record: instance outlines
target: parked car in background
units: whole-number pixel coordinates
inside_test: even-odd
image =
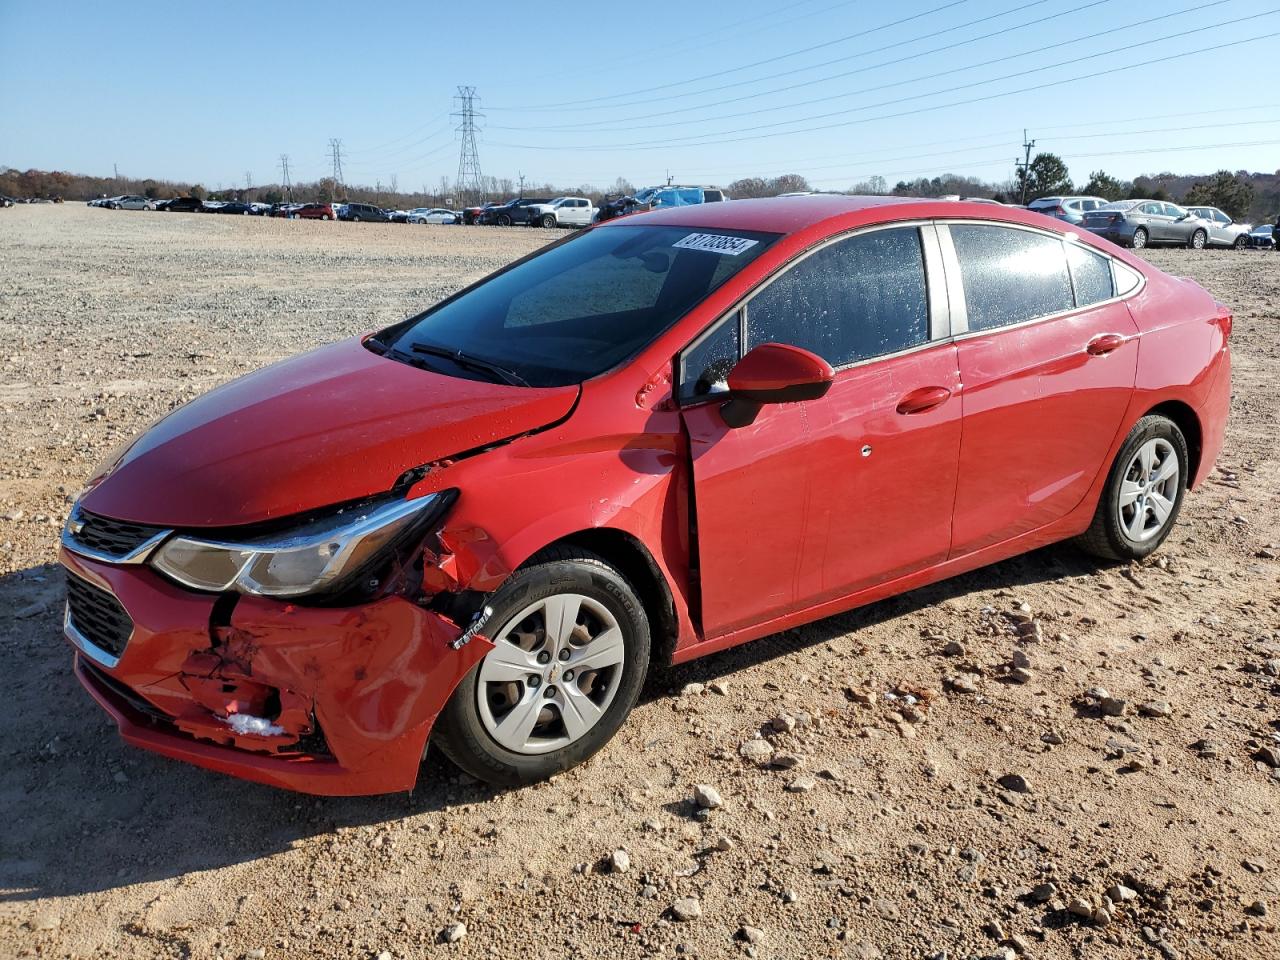
[[[1208,245],[1210,224],[1179,205],[1163,201],[1138,199],[1112,202],[1084,214],[1082,227],[1119,245],[1141,249],[1148,246],[1173,245],[1202,249]]]
[[[155,202],[146,196],[131,195],[126,195],[112,200],[109,206],[113,209],[124,210],[155,210]]]
[[[105,463],[73,504],[59,544],[67,599],[63,623],[78,680],[112,717],[125,740],[169,757],[269,784],[323,794],[369,794],[411,790],[430,741],[473,777],[505,786],[538,781],[586,761],[620,730],[653,669],[688,661],[1070,538],[1112,562],[1149,557],[1174,529],[1185,496],[1215,470],[1230,406],[1230,311],[1197,285],[1040,215],[991,205],[818,196],[663,211],[617,220],[538,252],[404,321],[262,369],[180,407]]]
[[[386,211],[373,205],[361,203],[346,203],[338,213],[340,219],[355,222],[389,222],[389,217]]]
[[[666,185],[641,189],[636,192],[635,197],[637,203],[651,209],[661,209],[671,207],[698,205],[705,203],[720,202],[728,199],[727,195],[719,188],[696,186]]]
[[[454,211],[443,208],[424,208],[415,208],[409,211],[408,222],[412,224],[456,224],[459,220],[458,214]]]
[[[273,205],[265,202],[253,202],[249,204],[251,214],[259,216],[269,216]]]
[[[1105,206],[1108,202],[1105,198],[1086,196],[1053,196],[1037,199],[1028,204],[1026,209],[1059,219],[1077,225],[1081,225],[1085,213]]]
[[[337,215],[331,203],[308,203],[300,206],[295,213],[297,219],[316,219],[324,221],[336,220]]]
[[[467,207],[462,210],[462,221],[464,225],[472,225],[476,224],[485,211],[501,205],[500,202],[495,201],[479,206]]]
[[[213,208],[212,212],[222,214],[249,215],[252,211],[249,204],[239,201],[221,201]]]
[[[549,198],[517,198],[483,211],[478,221],[483,224],[503,226],[522,225],[527,225],[531,217],[531,208],[551,202]]]
[[[562,226],[585,227],[592,223],[598,211],[588,199],[579,197],[561,197],[544,204],[536,204],[526,207],[529,225],[547,228]]]
[[[1216,207],[1195,206],[1186,208],[1193,214],[1201,218],[1209,224],[1208,245],[1212,247],[1231,247],[1237,249],[1244,249],[1250,245],[1249,236],[1253,228],[1252,224],[1235,222],[1228,214]]]
[[[1274,226],[1270,224],[1264,224],[1256,227],[1250,232],[1250,242],[1252,247],[1262,249],[1268,249],[1276,247],[1277,245],[1274,233]]]
[[[0,207],[11,207],[14,205],[14,201],[9,197],[4,195],[0,195]]]
[[[204,205],[202,201],[194,197],[179,197],[166,201],[163,208],[165,212],[202,212]]]
[[[296,218],[297,211],[305,204],[294,202],[279,202],[272,205],[269,214],[270,217],[283,218]]]

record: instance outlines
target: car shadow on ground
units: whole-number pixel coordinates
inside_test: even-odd
[[[10,659],[0,685],[7,711],[0,736],[0,901],[27,901],[42,897],[84,894],[236,864],[275,855],[338,829],[390,823],[411,815],[446,813],[456,805],[485,802],[497,792],[459,773],[432,749],[413,793],[367,798],[319,798],[294,794],[212,773],[124,746],[104,714],[79,687],[71,672],[71,652],[60,636],[61,573],[54,564],[0,577],[0,634]],[[980,589],[1009,588],[1096,571],[1095,563],[1069,547],[1053,547],[655,674],[641,696],[646,703],[669,695],[689,682],[705,682]],[[32,614],[33,594],[45,608]]]

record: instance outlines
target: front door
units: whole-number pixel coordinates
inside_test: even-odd
[[[741,309],[691,345],[681,357],[678,380],[694,475],[694,518],[701,596],[701,624],[706,640],[733,633],[938,562],[947,557],[960,442],[960,398],[954,345],[932,342],[946,336],[945,298],[931,305],[924,263],[937,261],[933,227],[902,226],[865,231],[820,246],[760,287]],[[752,425],[731,430],[719,414],[727,369],[746,351],[764,342],[790,343],[820,354],[837,369],[836,381],[824,399],[764,407]]]
[[[1125,304],[1115,300],[1110,260],[1083,244],[1024,229],[982,224],[952,224],[949,229],[962,279],[968,334],[957,340],[960,377],[964,384],[963,427],[952,553],[956,557],[1033,530],[1062,518],[1082,502],[1112,445],[1134,390],[1139,333]]]

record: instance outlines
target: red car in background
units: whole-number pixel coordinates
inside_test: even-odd
[[[1168,537],[1187,491],[1205,479],[1221,449],[1230,393],[1230,312],[1203,290],[1077,228],[1017,209],[950,201],[807,196],[684,207],[618,219],[542,249],[419,314],[380,332],[336,343],[234,381],[174,411],[98,471],[68,518],[59,554],[67,575],[66,629],[79,678],[133,744],[212,769],[315,794],[368,794],[411,789],[429,738],[466,771],[497,784],[527,783],[577,764],[601,748],[628,716],[651,664],[692,659],[1071,537],[1108,560],[1141,559]]]
[[[304,219],[316,219],[328,221],[337,219],[336,213],[331,203],[306,203],[294,211],[294,217]]]

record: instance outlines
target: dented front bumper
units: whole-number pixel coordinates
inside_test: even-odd
[[[309,607],[251,596],[216,597],[179,588],[145,566],[100,563],[63,549],[58,554],[69,575],[112,596],[129,619],[127,643],[108,657],[68,620],[68,639],[77,650],[76,677],[113,718],[125,741],[163,755],[250,780],[304,792],[329,795],[368,795],[412,789],[434,720],[463,676],[492,646],[482,635],[455,649],[460,627],[447,618],[396,595],[350,608]]]

